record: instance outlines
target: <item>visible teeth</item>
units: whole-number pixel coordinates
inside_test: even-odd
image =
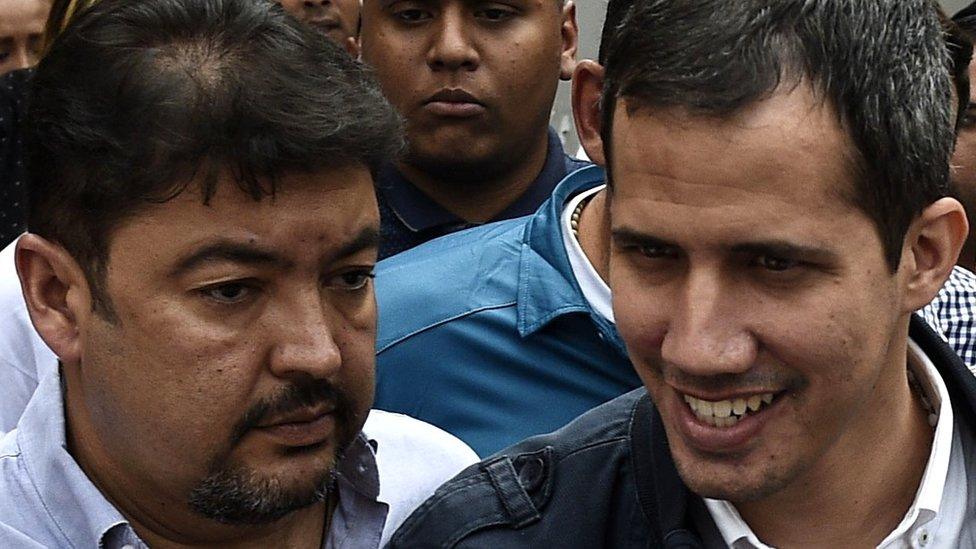
[[[722,418],[726,418],[730,416],[732,412],[732,404],[729,400],[724,400],[713,403],[713,412],[716,417]]]
[[[697,411],[700,414],[706,416],[713,416],[713,403],[709,401],[699,400]]]
[[[763,401],[759,395],[752,395],[748,400],[748,408],[752,411],[757,411],[760,407]]]
[[[759,395],[753,395],[748,398],[737,398],[733,400],[709,401],[700,399],[687,395],[683,395],[684,400],[701,422],[718,427],[730,427],[735,425],[743,418],[751,413],[758,412],[763,406],[771,403],[775,399],[772,392]]]
[[[747,404],[744,399],[738,398],[733,401],[732,405],[732,409],[735,414],[740,416],[744,414],[747,408]]]

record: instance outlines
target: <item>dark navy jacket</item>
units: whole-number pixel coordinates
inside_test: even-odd
[[[639,389],[592,410],[553,434],[531,438],[463,471],[442,487],[402,525],[390,542],[389,548],[543,548],[620,549],[658,547],[673,548],[726,547],[701,498],[691,493],[678,476],[669,451],[663,425],[645,390]],[[938,335],[913,314],[909,335],[934,363],[948,386],[956,420],[966,430],[976,430],[976,378]]]

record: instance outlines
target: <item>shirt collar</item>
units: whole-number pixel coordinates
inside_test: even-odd
[[[440,227],[462,228],[474,225],[461,219],[438,204],[406,179],[394,165],[390,164],[379,171],[376,188],[382,192],[389,206],[400,221],[412,232],[421,232]],[[542,201],[552,193],[556,185],[567,173],[567,162],[560,139],[553,129],[549,127],[547,156],[542,170],[526,191],[513,203],[495,217],[494,220],[509,219],[531,214]]]
[[[98,547],[111,547],[107,534],[114,529],[128,532],[114,534],[121,539],[138,540],[126,520],[91,482],[67,450],[63,397],[60,373],[53,373],[42,379],[18,424],[17,441],[24,457],[27,472],[48,514],[59,530],[79,546]]]
[[[561,215],[567,201],[577,194],[604,183],[604,172],[600,167],[592,166],[577,171],[566,177],[556,188],[553,194],[526,223],[522,238],[517,301],[518,317],[517,324],[520,335],[524,337],[536,331],[558,316],[572,312],[591,312],[589,307],[575,278],[563,241],[561,221]]]
[[[954,419],[948,390],[940,374],[931,360],[913,340],[908,341],[908,365],[921,386],[922,396],[935,412],[929,420],[935,422],[935,431],[928,461],[914,501],[903,519],[878,547],[887,547],[894,541],[902,538],[915,528],[927,523],[937,516],[940,510],[952,453]],[[730,502],[705,498],[706,506],[727,545],[737,548],[769,549],[768,545],[762,543]]]

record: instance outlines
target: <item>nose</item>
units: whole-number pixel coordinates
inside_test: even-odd
[[[670,367],[677,368],[684,374],[702,376],[742,373],[750,369],[755,363],[758,347],[755,337],[743,319],[749,300],[736,291],[733,282],[724,278],[718,270],[690,270],[683,285],[670,305],[670,320],[661,345],[662,361]]]
[[[315,293],[294,306],[290,307],[270,323],[275,325],[268,328],[275,340],[270,359],[270,369],[275,376],[283,378],[296,377],[312,377],[318,379],[327,379],[335,375],[342,364],[341,352],[336,340],[338,321],[331,315],[329,306],[322,303],[319,295]]]
[[[26,44],[18,44],[12,54],[14,65],[13,69],[22,69],[30,67],[34,62],[33,56],[30,52]]]
[[[480,63],[480,56],[474,42],[473,29],[469,28],[465,20],[465,16],[460,6],[456,6],[452,3],[447,5],[436,22],[435,33],[429,48],[427,61],[430,68],[435,71],[441,71],[476,70]]]

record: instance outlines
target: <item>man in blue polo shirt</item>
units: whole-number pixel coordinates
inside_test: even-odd
[[[533,217],[500,223],[443,238],[379,264],[376,295],[380,306],[377,365],[377,408],[405,413],[432,423],[458,436],[483,457],[528,436],[557,429],[583,412],[640,385],[615,329],[608,278],[609,233],[603,170],[593,166],[570,175],[557,188],[552,197]],[[970,272],[957,268],[935,300],[920,313],[973,368],[975,363],[971,323],[959,321],[970,317],[976,280]],[[630,1],[617,0],[608,5],[607,22],[615,21]],[[597,99],[574,97],[574,111],[580,111],[579,103]]]
[[[547,124],[559,80],[569,80],[574,69],[578,32],[572,0],[519,1],[504,4],[464,0],[432,0],[424,3],[365,0],[362,15],[362,58],[374,68],[384,93],[405,118],[408,141],[407,155],[400,161],[386,166],[378,175],[376,183],[382,230],[381,259],[448,233],[480,224],[532,214],[551,194],[559,180],[584,164],[565,155],[558,137]]]

